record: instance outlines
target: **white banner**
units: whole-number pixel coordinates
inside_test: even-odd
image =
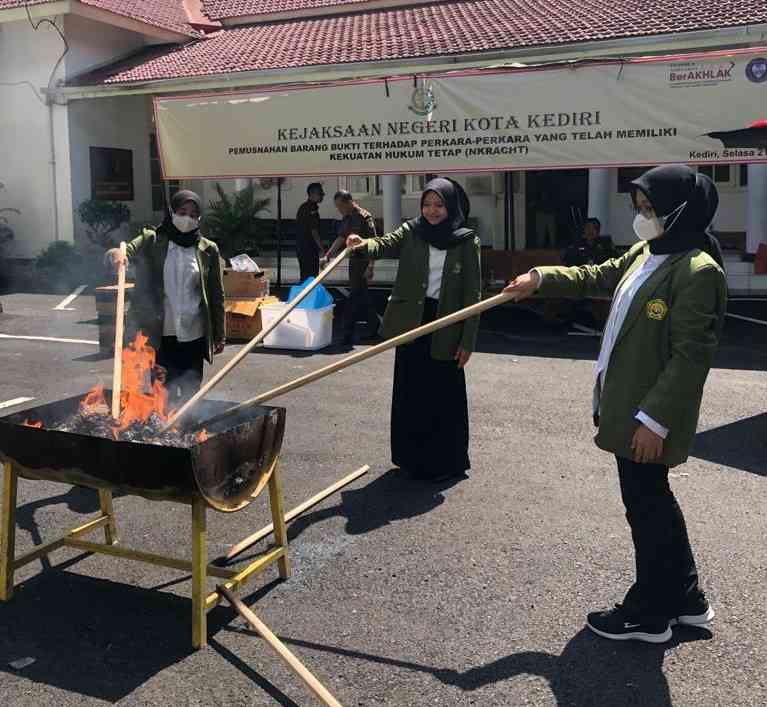
[[[767,162],[767,50],[761,49],[535,69],[480,70],[421,78],[409,77],[318,85],[298,88],[155,98],[155,116],[165,179],[203,178],[467,172],[672,163]]]

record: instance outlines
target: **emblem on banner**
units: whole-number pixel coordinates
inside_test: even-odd
[[[647,314],[648,318],[659,321],[662,321],[668,315],[668,306],[664,300],[660,299],[657,299],[647,302]]]
[[[759,57],[750,61],[746,67],[746,75],[749,80],[755,83],[761,83],[767,81],[767,58]]]
[[[437,102],[433,87],[430,85],[424,85],[416,88],[412,93],[411,100],[410,110],[418,115],[425,116],[433,112],[437,106]]]

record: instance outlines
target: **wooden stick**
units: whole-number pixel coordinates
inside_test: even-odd
[[[351,355],[292,381],[235,405],[224,412],[207,420],[206,425],[245,409],[252,407],[282,395],[398,346],[409,343],[425,335],[480,314],[489,309],[512,300],[514,295],[510,293],[502,293],[407,332],[370,348]]]
[[[285,522],[288,523],[342,488],[351,483],[369,471],[369,465],[365,465],[308,499],[285,514]],[[262,529],[240,541],[227,552],[226,559],[231,560],[261,540],[269,536],[274,530],[274,524],[270,523]]]
[[[248,343],[209,381],[166,422],[162,430],[167,430],[172,426],[219,383],[241,360],[288,316],[348,255],[352,251],[346,247],[334,260],[330,262],[318,277],[295,298],[271,324],[263,329]]]
[[[343,707],[319,681],[256,615],[227,589],[219,585],[216,590],[223,595],[233,607],[270,646],[289,667],[306,685],[315,696],[327,707]]]
[[[125,289],[127,246],[125,242],[120,242],[121,261],[118,270],[117,300],[116,307],[114,364],[112,392],[112,417],[117,420],[120,416],[120,405],[122,374],[122,358],[124,331]]]

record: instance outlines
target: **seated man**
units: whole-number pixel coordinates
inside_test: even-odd
[[[600,236],[601,222],[595,216],[586,220],[584,224],[583,237],[567,249],[561,258],[567,267],[587,265],[600,265],[616,255],[611,238]]]

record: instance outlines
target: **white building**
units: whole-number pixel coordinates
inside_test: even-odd
[[[561,10],[551,13],[551,4],[508,0],[420,0],[169,0],[32,0],[0,0],[0,206],[20,209],[10,220],[16,235],[13,256],[32,259],[53,240],[73,241],[84,229],[75,212],[81,202],[105,191],[98,171],[110,160],[123,162],[124,185],[107,184],[130,206],[133,224],[157,222],[161,218],[163,188],[153,145],[152,96],[280,84],[483,66],[496,62],[544,63],[557,60],[673,54],[695,51],[761,46],[767,33],[767,4],[760,0],[731,3],[656,1],[644,9],[618,7],[610,0],[603,0],[603,9],[573,0],[560,0]],[[483,244],[497,250],[519,250],[538,247],[532,203],[542,183],[556,199],[557,249],[572,240],[572,215],[597,216],[618,246],[632,243],[631,214],[623,185],[632,168],[604,169],[462,175],[477,218]],[[730,278],[732,291],[767,291],[767,276],[753,276],[753,264],[740,262],[742,253],[753,253],[767,238],[767,165],[719,165],[706,168],[719,186],[720,206],[714,225],[729,250]],[[391,225],[416,213],[423,176],[320,178],[329,194],[341,186],[357,194],[360,203]],[[305,196],[306,180],[288,179],[284,186],[284,217],[292,217]],[[215,183],[194,181],[184,185],[211,199]],[[330,198],[322,205],[322,217],[336,216]],[[274,186],[263,189],[274,203]],[[232,180],[226,189],[241,187]]]

